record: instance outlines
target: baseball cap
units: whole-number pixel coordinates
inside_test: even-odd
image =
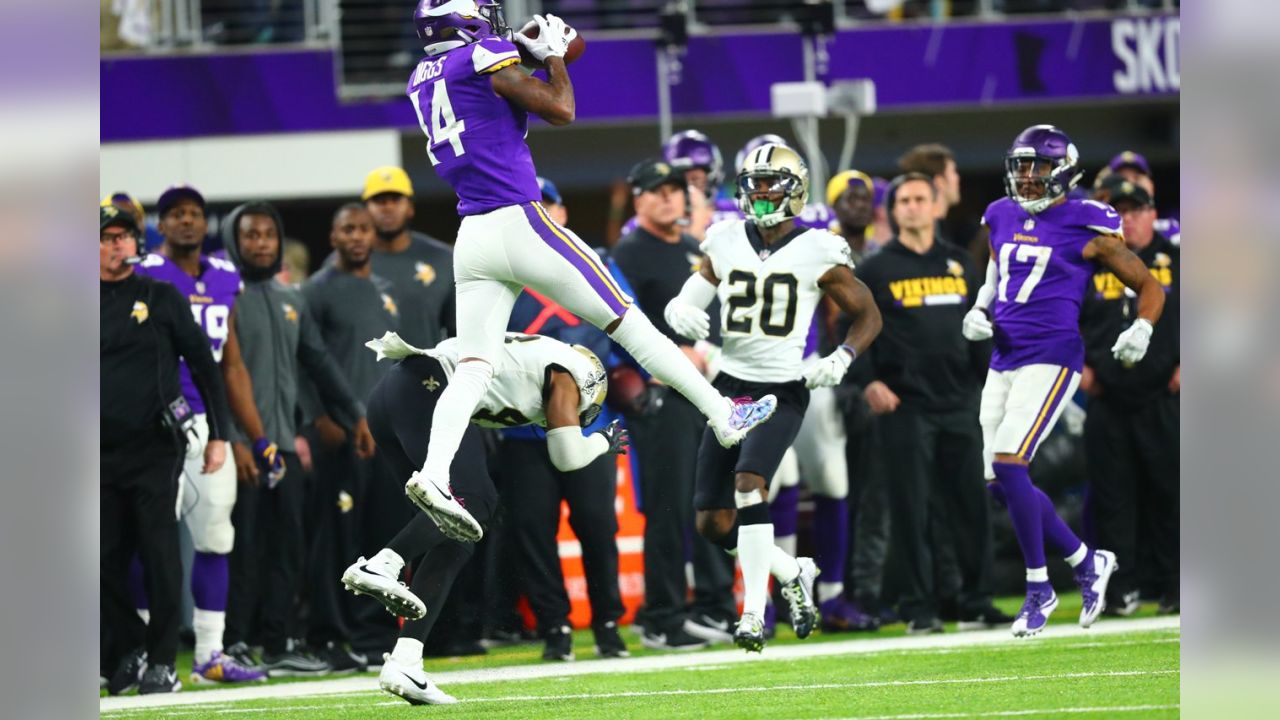
[[[548,179],[540,176],[536,178],[543,200],[552,204],[559,205],[563,204],[561,196],[555,184]]]
[[[190,185],[181,184],[167,188],[160,196],[156,204],[157,213],[162,217],[181,199],[193,199],[203,210],[205,206],[205,200],[201,193]]]
[[[373,170],[366,177],[361,198],[366,201],[377,195],[387,193],[393,193],[410,197],[414,196],[413,186],[408,175],[404,169],[396,166],[383,166]]]
[[[875,191],[872,179],[863,172],[856,170],[848,170],[837,174],[829,181],[826,187],[826,201],[828,206],[833,206],[838,198],[845,192],[850,184],[855,180],[865,185],[868,191],[874,196]]]
[[[1145,188],[1118,175],[1111,175],[1104,181],[1101,189],[1106,195],[1110,204],[1114,206],[1121,202],[1130,202],[1140,207],[1147,207],[1153,204],[1152,198]]]
[[[1138,170],[1144,175],[1151,176],[1150,167],[1145,157],[1138,153],[1131,151],[1124,151],[1112,158],[1107,167],[1113,172],[1117,171],[1123,167],[1132,167]]]
[[[673,184],[687,189],[687,184],[682,170],[676,168],[663,160],[649,159],[639,163],[633,167],[626,180],[632,187],[635,193],[651,191],[665,184]]]
[[[135,198],[126,192],[118,191],[104,197],[99,204],[103,207],[119,204],[127,205],[135,214],[141,216],[146,214],[141,203]]]
[[[131,231],[136,235],[138,231],[137,223],[133,215],[111,204],[100,205],[100,231],[112,226],[119,226],[127,229]]]

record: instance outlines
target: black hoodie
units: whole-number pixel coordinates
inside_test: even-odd
[[[241,257],[237,239],[238,220],[250,205],[240,205],[226,217],[221,229],[223,244],[229,258],[240,271],[245,287],[236,304],[236,330],[243,358],[252,380],[254,399],[268,437],[282,450],[293,452],[296,433],[300,367],[317,386],[323,403],[331,415],[360,418],[365,416],[364,405],[357,400],[326,350],[314,319],[309,315],[302,292],[277,281],[274,277],[281,267],[282,259],[279,252],[270,270],[247,266]],[[254,203],[252,208],[272,217],[282,243],[284,236],[281,217],[270,204]]]

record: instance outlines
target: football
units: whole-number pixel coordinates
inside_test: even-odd
[[[642,410],[643,401],[642,397],[646,388],[646,384],[642,376],[634,368],[624,365],[620,365],[613,368],[608,375],[607,403],[615,409],[626,413],[637,414]]]
[[[573,63],[584,53],[586,44],[580,32],[570,42],[564,60],[566,65]],[[522,63],[531,67],[540,69],[546,67],[543,63],[538,61],[527,52],[523,46],[517,45],[519,49]],[[532,39],[539,37],[540,29],[535,21],[530,20],[519,30],[521,34]],[[566,35],[573,29],[566,26]]]

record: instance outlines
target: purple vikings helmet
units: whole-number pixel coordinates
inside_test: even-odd
[[[1036,125],[1026,129],[1016,137],[1005,157],[1005,187],[1007,196],[1029,213],[1034,214],[1042,211],[1067,195],[1075,186],[1083,174],[1078,165],[1079,154],[1076,147],[1063,131],[1052,125]],[[1039,197],[1023,197],[1019,187],[1026,183],[1037,183],[1043,191]]]
[[[781,136],[774,134],[764,134],[749,139],[738,152],[735,158],[735,172],[741,172],[744,163],[751,152],[762,145],[769,144],[776,144],[790,147],[789,145]]]
[[[682,171],[698,168],[705,170],[708,176],[707,186],[704,190],[709,197],[713,195],[724,179],[723,162],[720,150],[706,135],[696,130],[689,130],[675,134],[663,144],[663,157],[670,165]]]
[[[424,43],[424,49],[432,55],[469,44],[491,36],[508,37],[510,33],[503,16],[500,3],[495,0],[419,0],[414,13],[414,24],[418,36]]]

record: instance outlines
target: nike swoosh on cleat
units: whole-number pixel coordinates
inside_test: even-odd
[[[428,688],[429,683],[425,684],[420,683],[410,676],[405,673],[401,672],[402,677],[408,679],[413,685],[417,687],[421,690],[425,692]]]
[[[432,486],[447,500],[452,501],[453,499],[452,495],[444,489],[439,488],[439,486],[432,482]]]

